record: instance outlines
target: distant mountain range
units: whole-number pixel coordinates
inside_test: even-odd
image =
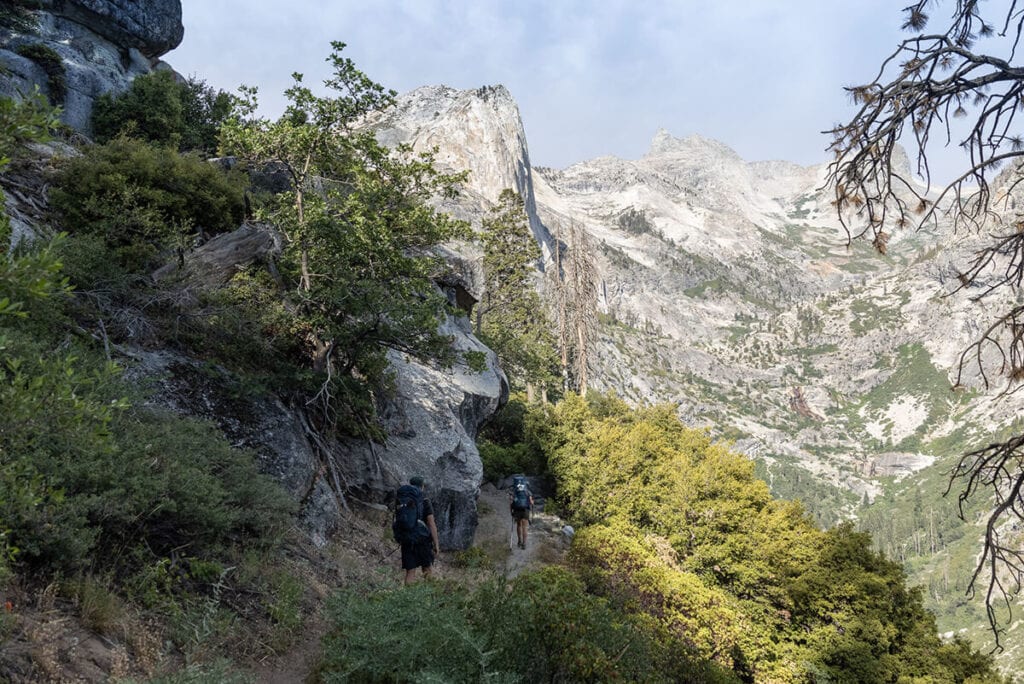
[[[401,96],[397,107],[373,122],[385,143],[407,142],[420,151],[436,148],[442,165],[472,173],[462,198],[448,207],[455,214],[477,222],[505,186],[515,188],[525,199],[534,235],[550,256],[555,231],[572,221],[581,224],[599,248],[601,331],[592,384],[636,402],[675,402],[687,423],[706,427],[751,457],[778,496],[801,499],[822,525],[858,518],[888,554],[908,561],[916,579],[927,585],[944,571],[944,591],[931,597],[944,629],[968,628],[980,642],[986,637],[978,601],[963,608],[962,585],[977,548],[977,534],[955,519],[953,501],[941,498],[945,472],[960,454],[1013,427],[1022,407],[1020,398],[995,399],[970,373],[965,393],[950,390],[959,355],[1013,293],[1001,292],[977,304],[964,292],[953,294],[958,275],[981,238],[940,226],[937,230],[897,232],[883,257],[865,241],[848,242],[824,186],[826,165],[806,167],[783,161],[746,162],[724,144],[698,136],[679,138],[658,130],[646,155],[634,161],[605,156],[562,169],[532,168],[517,105],[503,86],[464,91],[431,86]],[[930,520],[897,521],[890,532],[875,528],[871,520],[898,517],[913,492],[931,508]],[[915,534],[928,536],[928,544],[912,543]],[[952,562],[958,577],[948,579]]]

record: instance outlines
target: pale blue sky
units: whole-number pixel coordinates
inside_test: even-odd
[[[559,167],[606,154],[629,158],[641,157],[659,126],[680,137],[696,133],[725,142],[747,160],[784,159],[806,164],[825,162],[828,139],[820,133],[852,112],[842,86],[872,80],[881,61],[900,41],[901,4],[890,0],[525,0],[510,2],[490,0],[356,0],[268,2],[264,0],[183,0],[185,35],[183,45],[163,58],[183,74],[196,74],[218,88],[233,90],[241,83],[258,86],[268,114],[279,113],[292,71],[304,72],[308,84],[324,80],[330,40],[348,42],[347,54],[373,79],[401,93],[425,84],[444,84],[461,89],[503,83],[519,103],[534,164]]]

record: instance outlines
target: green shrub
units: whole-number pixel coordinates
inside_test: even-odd
[[[120,137],[107,144],[85,148],[84,155],[66,161],[57,175],[51,194],[51,205],[69,232],[103,235],[108,246],[118,254],[120,261],[133,269],[149,269],[156,264],[158,256],[186,246],[191,235],[202,232],[213,234],[235,229],[244,218],[243,177],[230,174],[196,157]]]
[[[182,151],[196,150],[208,155],[216,152],[218,129],[232,109],[232,98],[222,91],[215,91],[200,80],[192,78],[180,83],[172,72],[163,70],[137,77],[126,92],[118,95],[106,94],[97,99],[93,109],[92,122],[94,139],[102,144],[121,136],[135,138],[162,146],[173,147]]]
[[[652,617],[664,628],[664,635],[675,651],[689,654],[696,660],[713,660],[727,669],[734,666],[733,654],[744,630],[741,617],[734,600],[722,591],[705,586],[697,576],[674,569],[669,559],[658,558],[658,540],[644,537],[643,532],[620,524],[608,526],[589,526],[577,532],[570,555],[570,562],[596,594],[608,597],[613,604],[629,612],[642,613]],[[668,545],[661,541],[662,551]]]
[[[273,539],[288,523],[293,503],[275,483],[257,472],[253,454],[233,448],[213,425],[150,409],[132,408],[118,369],[87,344],[65,335],[69,323],[62,315],[65,287],[52,247],[0,262],[0,312],[0,347],[4,352],[0,373],[0,532],[5,532],[4,543],[19,569],[74,571],[91,565],[96,570],[126,571],[134,563],[132,550],[143,545],[150,559],[187,546],[193,556],[218,553],[223,546],[242,540],[255,541]]]
[[[587,593],[582,582],[567,569],[548,567],[538,572],[521,575],[506,589],[499,584],[484,587],[477,596],[476,624],[486,634],[488,646],[496,650],[496,660],[528,682],[552,681],[581,682],[624,681],[664,682],[683,681],[666,670],[670,657],[640,620],[634,620],[610,607],[607,601]]]
[[[18,46],[15,50],[18,54],[34,62],[41,67],[47,76],[50,103],[54,105],[60,105],[64,103],[67,91],[66,72],[62,59],[59,54],[47,46],[37,43]]]
[[[422,582],[399,590],[368,592],[359,587],[346,589],[330,601],[329,614],[333,630],[324,642],[324,655],[318,673],[322,681],[407,682],[417,681],[472,682],[593,682],[616,681],[669,682],[731,682],[737,680],[713,666],[689,660],[685,653],[672,652],[658,637],[657,626],[649,620],[624,614],[603,599],[587,593],[583,583],[567,569],[550,567],[539,572],[524,574],[511,583],[496,579],[473,590],[437,582]]]
[[[484,468],[485,480],[495,481],[514,473],[545,474],[548,469],[547,457],[542,446],[541,435],[549,417],[544,406],[530,406],[522,396],[513,396],[489,421],[480,431],[478,446]]]
[[[596,395],[585,400],[570,396],[555,409],[551,427],[544,438],[561,495],[578,529],[570,559],[592,589],[624,611],[653,621],[671,652],[711,659],[745,681],[926,681],[999,681],[988,660],[940,642],[933,617],[924,610],[920,590],[908,588],[902,567],[871,550],[870,538],[843,525],[824,532],[816,528],[799,504],[772,499],[765,484],[754,477],[752,462],[680,423],[673,405],[632,409],[613,397]]]
[[[456,552],[454,555],[453,564],[457,567],[471,569],[477,569],[489,567],[491,565],[491,561],[486,552],[481,547],[472,547],[465,550]]]
[[[495,482],[499,481],[503,478],[516,473],[543,473],[546,463],[542,454],[524,444],[518,444],[506,447],[484,440],[479,440],[478,447],[483,466],[485,480]]]
[[[467,618],[467,595],[463,588],[438,582],[421,582],[398,590],[369,593],[360,588],[350,588],[336,595],[329,604],[328,613],[333,629],[324,642],[324,656],[319,669],[320,679],[325,682],[408,682],[415,681],[460,682],[511,682],[518,681],[503,669],[505,665],[487,645],[484,636],[472,627]],[[503,639],[515,641],[504,635]]]

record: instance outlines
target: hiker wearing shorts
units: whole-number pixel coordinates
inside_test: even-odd
[[[429,537],[419,542],[401,542],[401,549],[402,568],[405,570],[404,583],[408,584],[415,579],[415,570],[421,567],[423,576],[428,579],[431,575],[435,557],[439,552],[438,535],[431,502],[423,495],[422,506],[422,519],[430,533]],[[409,484],[425,493],[425,485],[423,477],[415,476],[410,479]]]
[[[515,523],[519,549],[525,549],[526,546],[530,516],[534,503],[531,490],[530,492],[525,476],[515,476],[510,494],[510,511]]]

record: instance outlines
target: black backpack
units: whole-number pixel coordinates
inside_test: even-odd
[[[402,485],[397,491],[395,517],[392,527],[395,541],[399,543],[417,543],[425,541],[430,538],[430,531],[423,519],[424,500],[420,489],[412,485]]]
[[[512,508],[516,510],[527,510],[530,506],[529,500],[530,496],[526,478],[522,476],[515,476],[513,479],[513,487]]]

